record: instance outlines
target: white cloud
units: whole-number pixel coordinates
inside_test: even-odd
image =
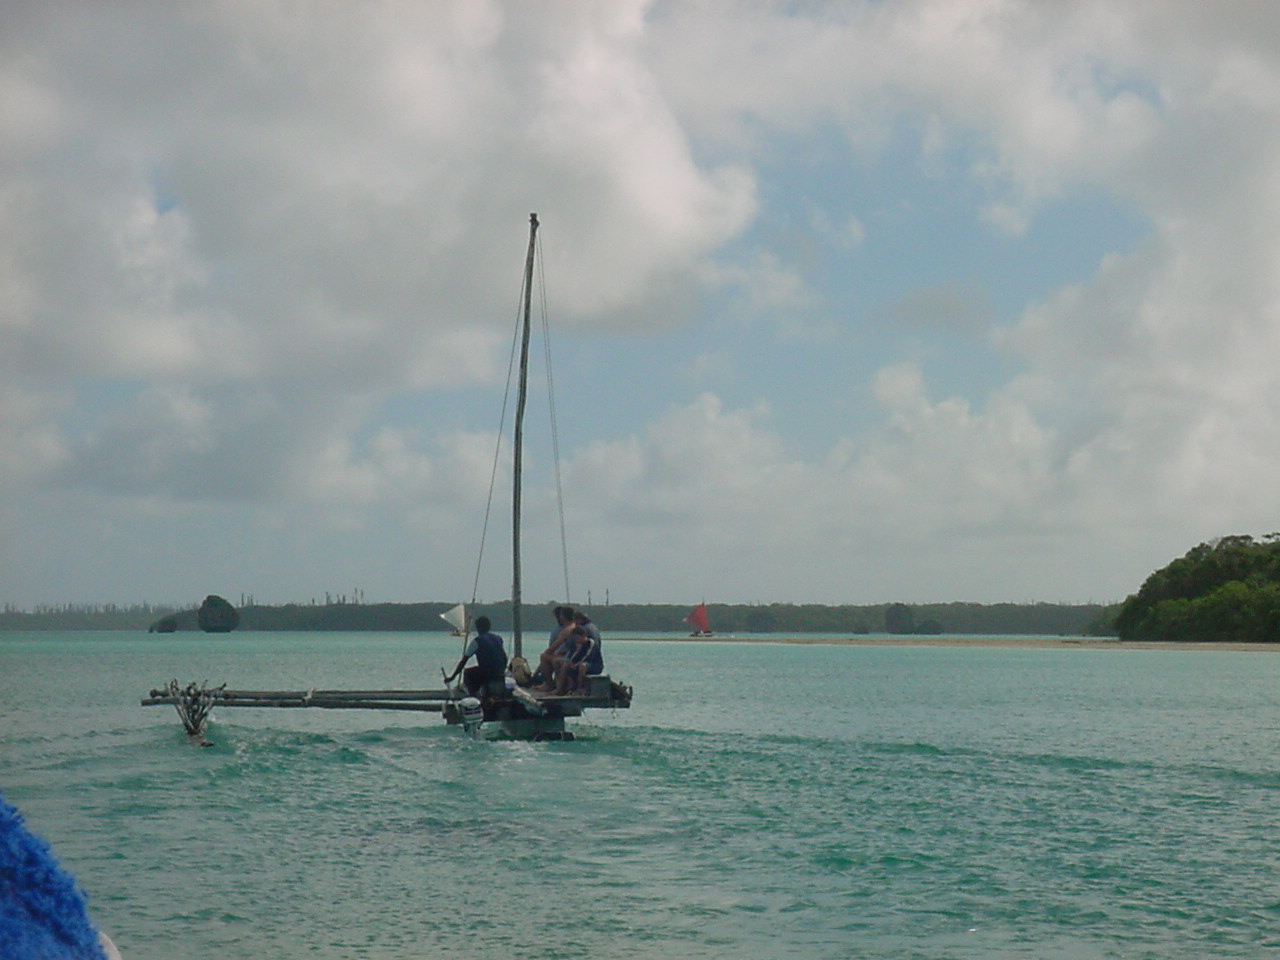
[[[673,565],[695,584],[726,585],[715,570],[733,569],[739,598],[769,598],[779,583],[806,595],[834,599],[850,588],[848,573],[871,562],[861,552],[874,543],[881,566],[874,578],[885,586],[911,577],[909,554],[928,549],[951,555],[969,532],[1044,523],[1034,515],[1051,483],[1049,441],[1022,405],[1004,401],[979,414],[957,399],[934,403],[925,398],[919,369],[907,366],[883,370],[875,389],[888,418],[882,432],[858,445],[839,444],[823,459],[807,463],[786,456],[783,440],[769,428],[767,407],[727,411],[714,396],[704,395],[687,407],[672,409],[642,435],[593,447],[571,463],[570,487],[581,521],[574,526],[592,531],[585,567],[603,578],[613,572],[615,589],[624,579],[617,557],[625,557],[628,570],[655,569],[660,582],[670,581]]]
[[[68,556],[115,552],[163,582],[179,548],[157,566],[129,537],[186,543],[234,528],[254,571],[284,594],[361,562],[397,597],[448,576],[443,564],[404,575],[423,542],[468,540],[492,453],[467,391],[501,381],[528,211],[555,228],[546,266],[565,325],[605,336],[625,330],[641,352],[682,324],[722,331],[711,312],[750,319],[733,332],[776,362],[828,370],[848,311],[825,274],[882,242],[870,221],[798,194],[788,152],[845,151],[851,175],[907,141],[920,172],[976,196],[973,228],[1019,245],[1048,212],[1083,194],[1111,199],[1151,224],[1151,236],[1101,258],[1096,271],[1030,302],[996,341],[1018,373],[1007,384],[974,378],[963,400],[931,385],[902,337],[962,329],[979,344],[988,313],[950,282],[914,287],[890,299],[918,322],[877,333],[872,408],[851,424],[838,418],[856,402],[843,370],[805,383],[829,443],[802,454],[790,440],[782,375],[729,384],[746,346],[700,342],[685,354],[715,372],[721,396],[655,395],[645,418],[568,455],[578,543],[618,598],[666,599],[677,589],[734,599],[888,599],[910,585],[931,599],[1116,596],[1198,538],[1279,527],[1267,492],[1280,474],[1279,388],[1270,367],[1280,335],[1280,149],[1271,135],[1280,114],[1280,17],[1264,4],[1097,2],[1044,6],[994,0],[804,5],[589,3],[545,7],[494,2],[330,6],[226,1],[203,4],[10,4],[0,42],[0,561],[17,599],[66,600],[94,577],[127,591],[130,580]],[[595,369],[573,399],[589,406],[627,372]],[[422,400],[422,423],[383,422],[385,407],[410,393]],[[782,210],[824,247],[800,251],[770,219]],[[220,546],[208,569],[234,569],[234,551]]]
[[[923,146],[939,156],[965,139],[987,144],[971,174],[990,191],[989,217],[1014,236],[1023,233],[1040,207],[1084,186],[1110,193],[1142,210],[1159,230],[1150,244],[1103,262],[1097,276],[1031,308],[1006,341],[1027,364],[1027,371],[977,412],[960,400],[926,401],[918,371],[893,367],[882,372],[877,391],[889,414],[886,433],[854,443],[847,487],[876,506],[867,513],[827,510],[872,537],[882,523],[904,539],[928,538],[941,556],[958,557],[982,540],[963,531],[984,526],[1006,537],[1056,527],[1089,532],[1098,549],[1118,549],[1114,568],[1137,572],[1146,558],[1216,531],[1274,526],[1274,510],[1259,493],[1278,472],[1270,346],[1280,332],[1274,277],[1277,148],[1259,136],[1274,127],[1280,71],[1256,17],[1214,26],[1201,44],[1202,8],[1094,4],[1036,8],[997,3],[903,4],[890,8],[825,8],[800,27],[753,15],[707,26],[705,13],[693,14],[689,36],[704,52],[695,73],[719,82],[700,84],[670,56],[668,88],[691,116],[752,117],[750,139],[758,141],[821,115],[843,118],[851,143],[877,150],[887,105],[925,111]],[[789,78],[766,92],[743,75],[738,49],[754,50],[749,69],[758,78]],[[705,127],[730,143],[742,142],[747,127],[716,126],[713,118]],[[812,476],[800,485],[811,493],[824,485]],[[798,506],[777,505],[799,522]],[[841,63],[823,53],[841,48]]]
[[[17,379],[153,379],[165,391],[198,389],[209,404],[226,384],[253,383],[260,394],[349,392],[339,407],[377,393],[491,379],[506,336],[492,327],[515,301],[523,212],[546,204],[562,239],[562,308],[573,316],[639,305],[648,286],[693,284],[699,259],[739,228],[751,211],[751,179],[739,170],[698,168],[635,52],[640,7],[586,6],[541,19],[517,7],[470,3],[321,9],[227,2],[193,7],[145,4],[49,10],[27,5],[4,41],[8,57],[3,158],[5,254],[0,260],[7,374]],[[307,405],[279,397],[271,403],[292,413],[277,429],[306,432]],[[129,437],[117,430],[111,440],[127,458]],[[228,408],[212,414],[223,425],[236,415]],[[545,46],[519,31],[547,32]]]

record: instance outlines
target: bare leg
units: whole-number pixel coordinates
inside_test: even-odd
[[[560,675],[556,690],[556,695],[563,695],[570,691],[572,679],[576,671],[576,664],[566,660],[561,662],[560,671]]]
[[[539,665],[539,669],[544,679],[537,689],[546,692],[554,690],[555,686],[554,680],[556,659],[552,653],[548,651],[544,651],[540,658]]]

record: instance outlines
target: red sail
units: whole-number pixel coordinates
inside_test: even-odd
[[[709,623],[705,604],[701,604],[685,618],[685,622],[691,625],[700,633],[710,633]]]

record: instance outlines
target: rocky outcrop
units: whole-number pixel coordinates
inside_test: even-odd
[[[197,617],[197,622],[200,629],[207,633],[228,633],[234,630],[239,624],[239,614],[233,606],[225,599],[216,595],[208,595],[199,609]]]

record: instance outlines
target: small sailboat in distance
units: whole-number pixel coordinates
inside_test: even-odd
[[[706,605],[705,603],[701,603],[683,620],[695,628],[694,632],[689,636],[694,637],[709,637],[714,636],[710,628]]]
[[[460,603],[440,614],[441,619],[450,624],[452,636],[462,637],[468,634],[469,623],[465,604]]]

